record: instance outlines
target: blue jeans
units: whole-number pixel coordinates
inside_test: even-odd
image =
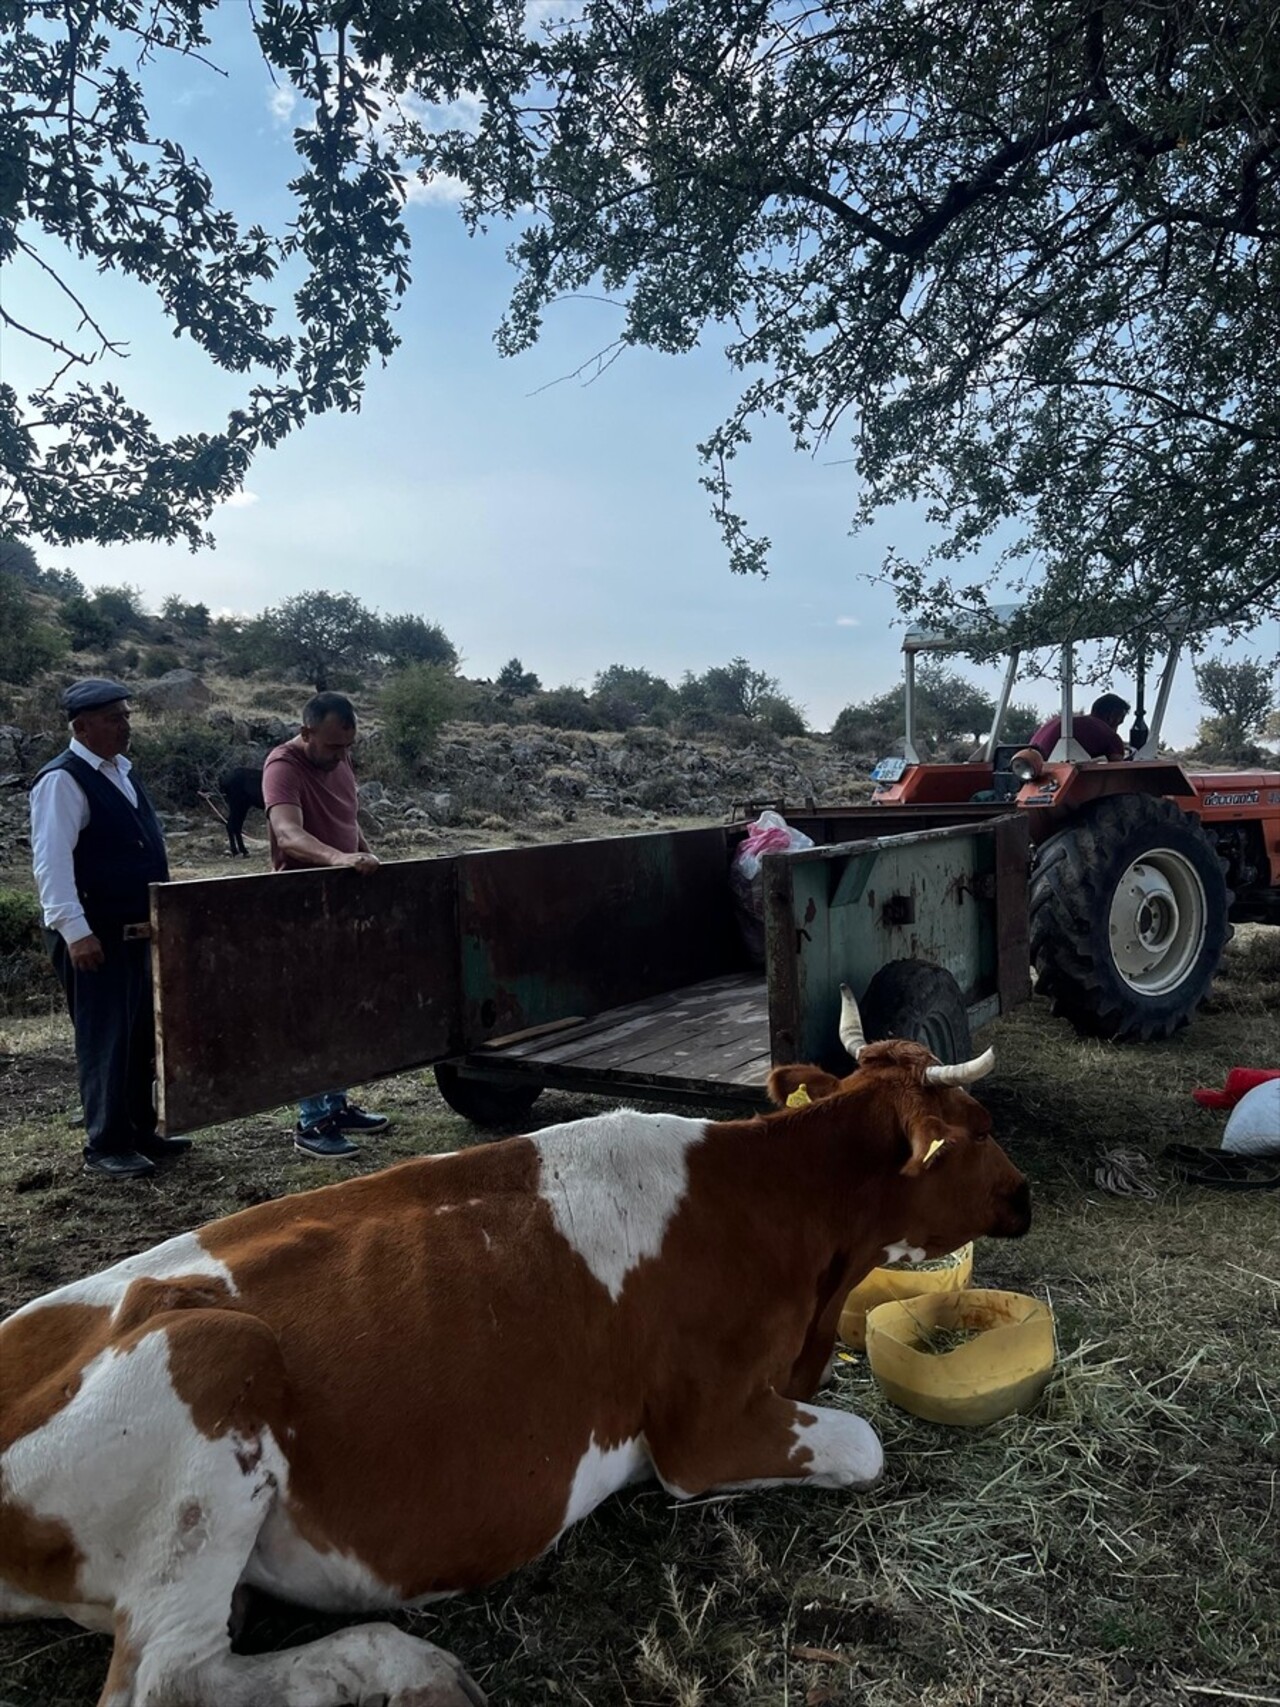
[[[307,1127],[315,1125],[329,1116],[340,1111],[346,1103],[347,1093],[340,1090],[321,1094],[300,1100],[300,1118],[302,1126]]]

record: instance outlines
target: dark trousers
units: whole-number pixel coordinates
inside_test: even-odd
[[[55,932],[44,932],[54,968],[63,987],[74,1028],[78,1075],[86,1129],[85,1156],[130,1152],[154,1136],[157,1125],[152,1093],[155,1070],[150,958],[148,941],[122,941],[119,926],[100,936],[106,959],[98,970],[77,972],[63,939]]]

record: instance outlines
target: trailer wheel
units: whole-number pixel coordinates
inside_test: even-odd
[[[1030,888],[1030,948],[1040,990],[1081,1033],[1120,1040],[1148,1041],[1167,1037],[1186,1024],[1208,990],[1231,931],[1228,914],[1231,898],[1217,852],[1198,824],[1171,801],[1154,795],[1114,795],[1095,802],[1039,848]]]
[[[450,1108],[475,1124],[486,1127],[503,1127],[517,1124],[527,1115],[540,1094],[542,1087],[535,1083],[500,1083],[494,1080],[465,1076],[451,1063],[439,1063],[433,1069],[439,1091]]]
[[[865,1033],[869,1041],[899,1038],[923,1043],[941,1062],[953,1064],[969,1060],[974,1053],[967,1011],[959,986],[950,972],[930,962],[909,959],[889,963],[875,972],[859,1005]]]

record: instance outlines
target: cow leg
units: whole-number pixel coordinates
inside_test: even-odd
[[[883,1451],[874,1429],[861,1417],[821,1406],[797,1403],[771,1391],[756,1395],[736,1414],[709,1412],[696,1419],[672,1418],[649,1431],[649,1450],[659,1479],[677,1497],[691,1497],[713,1489],[730,1490],[793,1484],[834,1488],[871,1486],[883,1470]]]
[[[485,1707],[486,1698],[451,1654],[383,1622],[355,1626],[290,1651],[257,1656],[222,1655],[190,1676],[177,1694],[171,1684],[154,1695],[140,1695],[136,1707]]]

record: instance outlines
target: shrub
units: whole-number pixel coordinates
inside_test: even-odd
[[[792,700],[780,694],[763,695],[757,700],[752,713],[753,720],[760,722],[777,737],[803,736],[808,730],[802,713]]]
[[[553,728],[598,731],[601,727],[600,719],[582,691],[577,689],[562,687],[536,696],[527,709],[530,720]]]
[[[37,948],[40,941],[39,932],[42,916],[40,907],[35,897],[28,892],[0,887],[0,955],[14,954]]]
[[[416,663],[440,665],[455,669],[459,661],[456,649],[440,626],[417,615],[408,614],[383,618],[378,649],[395,669]]]
[[[0,678],[16,684],[26,683],[41,671],[52,666],[66,651],[66,638],[50,627],[38,621],[36,608],[28,598],[21,583],[13,576],[3,575],[0,579]]]
[[[41,911],[35,897],[24,891],[0,888],[0,1010],[12,1010],[28,998],[42,991],[52,992],[52,975],[40,936]]]
[[[200,793],[215,788],[218,775],[233,761],[233,751],[224,734],[192,717],[170,719],[162,726],[134,730],[129,757],[137,764],[144,786],[158,804],[170,810],[198,807]]]
[[[447,665],[412,664],[391,676],[382,690],[380,704],[384,737],[399,762],[410,771],[416,768],[422,757],[434,747],[443,724],[452,716],[455,704],[455,683]]]
[[[58,612],[59,621],[67,628],[72,651],[99,650],[111,643],[115,631],[111,623],[97,611],[84,595],[75,595],[64,601]]]
[[[176,649],[153,648],[143,654],[140,667],[143,676],[152,679],[161,677],[172,669],[179,667],[182,661]]]

